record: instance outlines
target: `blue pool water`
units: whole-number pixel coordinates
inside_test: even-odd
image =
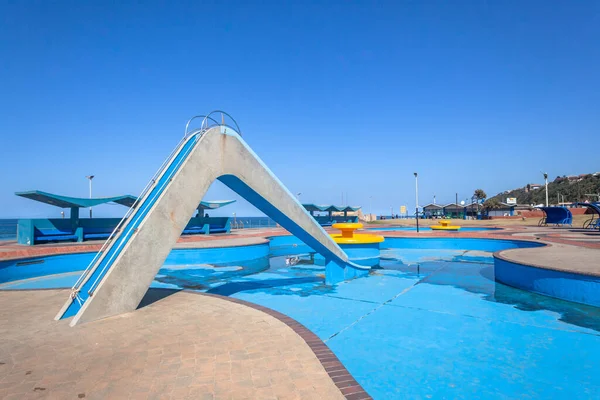
[[[311,263],[310,249],[292,237],[273,238],[270,246],[260,245],[232,249],[174,250],[157,276],[152,287],[199,290],[234,297],[266,306],[288,315],[305,325],[326,342],[363,387],[376,399],[408,398],[412,399],[537,398],[600,398],[600,309],[559,300],[515,289],[495,282],[491,251],[520,246],[519,242],[478,239],[385,239],[380,269],[372,271],[369,277],[345,282],[332,287],[323,284],[324,268]],[[77,265],[85,265],[92,253],[27,260],[28,265],[0,264],[0,288],[68,287],[78,276]],[[295,266],[286,265],[286,256],[298,255],[301,261]],[[61,275],[39,277],[54,271]]]

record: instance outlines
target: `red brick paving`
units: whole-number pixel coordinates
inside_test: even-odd
[[[345,395],[355,395],[347,398],[369,398],[348,373],[344,382],[333,383],[330,372],[319,360],[328,349],[312,333],[290,318],[260,307],[220,297],[188,292],[177,292],[133,312],[70,328],[67,321],[53,321],[53,315],[68,295],[68,290],[48,290],[44,291],[0,291],[0,399],[240,399],[343,399]],[[337,360],[337,372],[345,370]]]
[[[250,307],[263,312],[275,318],[284,323],[296,332],[306,343],[311,349],[321,363],[332,380],[348,400],[361,400],[372,399],[357,381],[351,375],[335,355],[321,339],[311,331],[297,321],[283,314],[269,308],[238,299],[210,294],[204,293],[197,293],[206,296],[212,296],[232,302]]]

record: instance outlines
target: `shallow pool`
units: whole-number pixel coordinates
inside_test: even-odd
[[[242,299],[269,307],[288,315],[305,325],[326,342],[362,386],[376,399],[481,398],[600,398],[600,309],[550,298],[505,286],[494,281],[494,269],[491,252],[504,248],[521,246],[520,242],[471,239],[386,239],[380,269],[372,271],[369,277],[345,282],[332,287],[324,285],[324,267],[313,265],[310,249],[292,237],[274,238],[270,246],[250,246],[246,249],[174,250],[156,277],[153,287],[199,290]],[[57,275],[3,283],[0,288],[68,287],[79,274],[64,266]],[[17,266],[21,270],[68,263],[68,258]],[[286,260],[293,256],[298,257],[297,265],[287,265]],[[81,263],[92,254],[76,256]]]

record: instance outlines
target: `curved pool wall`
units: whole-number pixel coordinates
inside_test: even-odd
[[[370,227],[366,230],[381,231],[416,231],[416,227],[382,227],[380,228]],[[481,227],[462,227],[456,231],[449,231],[453,233],[458,233],[468,231],[495,231],[500,230],[503,228]],[[419,230],[422,231],[432,231],[431,227],[420,227]]]
[[[500,283],[520,289],[573,302],[600,307],[600,277],[585,275],[562,271],[552,270],[518,263],[508,260],[500,255],[494,253],[495,279]]]
[[[354,244],[350,245],[346,244],[340,244],[340,248],[347,254],[350,261],[359,265],[365,266],[373,268],[379,267],[380,257],[380,243],[370,243],[366,244]],[[326,266],[327,262],[324,257],[319,254],[315,254],[314,261],[316,265]]]
[[[96,253],[79,253],[75,254],[56,255],[4,261],[0,261],[0,284],[4,283],[50,275],[70,273],[84,270],[91,261]]]
[[[386,237],[384,242],[381,243],[381,249],[391,248],[396,249],[434,249],[457,250],[473,250],[491,252],[510,249],[521,248],[529,248],[546,246],[542,243],[520,240],[494,239],[480,238],[451,238],[445,237],[411,238]]]
[[[217,264],[222,267],[231,264],[248,263],[252,262],[252,266],[261,265],[266,269],[268,265],[268,259],[270,255],[269,242],[261,244],[231,247],[196,249],[173,249],[163,264],[163,269],[172,266],[187,266],[191,268],[199,264]],[[77,272],[83,271],[89,264],[96,253],[86,253],[58,255],[4,261],[0,262],[0,284],[44,276]]]
[[[269,250],[271,256],[283,256],[291,254],[314,253],[315,251],[307,245],[294,236],[275,236],[268,238],[269,242],[268,244]]]

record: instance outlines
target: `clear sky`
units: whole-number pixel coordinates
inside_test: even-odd
[[[598,139],[600,128],[600,1],[456,1],[326,2],[322,1],[226,2],[147,2],[37,1],[1,2],[0,11],[0,217],[56,216],[61,210],[14,196],[15,191],[37,189],[74,196],[88,196],[87,174],[95,174],[94,195],[138,194],[179,140],[188,117],[223,108],[237,119],[248,143],[293,193],[302,192],[302,202],[339,203],[346,192],[350,203],[381,214],[404,205],[414,209],[414,171],[419,172],[420,205],[431,202],[435,193],[439,204],[469,197],[477,187],[491,194],[543,180],[540,169],[552,176],[600,171]],[[242,201],[223,209],[223,214],[260,215],[249,204]],[[222,185],[214,184],[206,200],[239,198]],[[123,206],[104,206],[97,215],[123,215]]]

